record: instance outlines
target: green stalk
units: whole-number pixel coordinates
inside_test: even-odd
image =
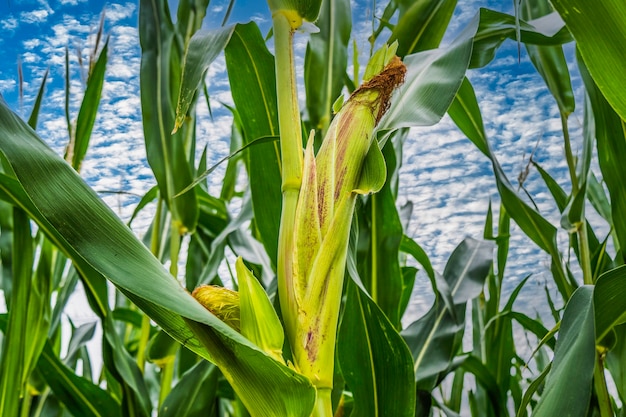
[[[166,362],[161,371],[161,383],[159,395],[159,408],[161,407],[171,390],[174,372],[174,366],[175,360],[172,358]]]
[[[150,318],[144,313],[142,317],[141,331],[138,346],[136,361],[141,372],[143,373],[145,369],[145,353],[149,339],[150,325]],[[162,215],[163,199],[159,197],[157,200],[156,212],[153,225],[151,237],[151,253],[157,258],[159,253],[160,231],[160,223]]]
[[[611,398],[608,392],[604,371],[604,364],[599,352],[596,351],[596,361],[594,371],[594,385],[597,397],[599,410],[600,410],[600,417],[613,417],[614,415],[611,404]]]
[[[317,392],[316,404],[310,417],[333,417],[332,409],[331,392],[333,391],[330,389],[318,389]]]
[[[564,142],[565,154],[569,172],[572,183],[572,193],[577,192],[579,187],[576,174],[576,168],[574,159],[572,151],[568,128],[567,123],[567,116],[560,112],[563,133],[564,135]]]
[[[296,333],[297,319],[297,304],[294,291],[292,250],[294,245],[294,230],[296,209],[302,180],[303,157],[302,152],[302,138],[299,109],[296,90],[293,45],[293,36],[294,30],[287,16],[283,13],[279,12],[273,14],[273,21],[275,45],[277,97],[280,135],[282,178],[282,207],[278,247],[278,265],[277,269],[279,297],[287,334],[291,347],[296,345],[294,338]]]
[[[179,231],[180,229],[177,225],[178,221],[172,219],[170,223],[171,228],[170,233],[170,273],[175,280],[177,280],[178,270],[178,262],[180,249],[181,237]],[[174,356],[171,359],[166,361],[161,370],[161,380],[159,398],[159,406],[161,406],[171,390],[173,379],[175,364]]]

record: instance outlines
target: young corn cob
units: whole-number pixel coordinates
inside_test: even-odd
[[[293,274],[286,279],[293,284],[286,289],[291,301],[282,306],[295,306],[294,310],[282,312],[298,319],[285,321],[296,368],[300,372],[309,377],[318,390],[318,397],[331,397],[336,333],[351,222],[357,194],[365,194],[378,191],[385,182],[386,172],[383,156],[373,135],[375,127],[387,109],[393,90],[404,81],[406,67],[395,54],[395,46],[382,48],[372,59],[366,71],[365,81],[351,96],[332,121],[317,156],[313,154],[312,134],[305,152],[301,186],[296,210],[292,254],[284,258],[293,263],[285,269]]]
[[[282,349],[284,341],[284,331],[276,313],[265,291],[261,285],[245,265],[241,257],[236,260],[236,268],[240,291],[236,292],[219,286],[204,285],[197,288],[193,291],[192,296],[213,314],[255,344],[273,358],[284,364],[284,360],[282,356]]]

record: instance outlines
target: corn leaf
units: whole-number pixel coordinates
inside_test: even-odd
[[[312,128],[325,130],[330,122],[332,104],[342,92],[347,65],[348,52],[347,48],[352,28],[350,4],[350,0],[324,0],[322,4],[320,17],[316,24],[320,29],[319,33],[311,34],[305,55],[304,82],[306,93],[306,104]]]
[[[520,227],[529,238],[552,257],[553,272],[556,283],[562,295],[567,299],[576,286],[566,275],[561,266],[560,255],[556,242],[556,228],[536,211],[523,201],[513,188],[503,171],[498,161],[492,153],[484,129],[482,119],[474,91],[469,80],[465,78],[448,112],[451,118],[469,139],[491,160],[498,189],[504,206],[508,214]]]
[[[622,119],[626,119],[626,95],[624,91],[623,75],[626,71],[626,63],[622,46],[626,43],[626,3],[619,0],[606,1],[598,3],[581,0],[553,0],[552,4],[562,17],[576,41],[577,46],[594,81],[612,108]]]
[[[28,326],[28,317],[29,301],[32,283],[32,273],[34,254],[34,247],[30,224],[25,212],[16,206],[13,210],[13,238],[12,253],[20,256],[14,256],[12,288],[8,321],[3,339],[2,356],[0,364],[0,415],[19,415],[20,405],[20,398],[24,395],[26,387],[25,373],[29,367],[28,358],[25,352],[31,342],[28,332],[24,331]]]
[[[197,223],[198,205],[194,192],[188,192],[176,198],[173,197],[192,182],[192,161],[188,161],[187,146],[191,146],[187,141],[194,136],[190,122],[173,135],[175,112],[175,94],[172,90],[180,85],[181,52],[178,44],[174,40],[177,34],[169,16],[169,10],[163,2],[154,2],[150,0],[144,0],[140,2],[139,19],[139,34],[142,50],[140,84],[142,118],[148,163],[154,172],[162,197],[165,201],[180,232],[193,231]]]
[[[479,241],[467,237],[452,253],[445,267],[443,278],[439,284],[439,294],[432,308],[421,318],[409,325],[402,333],[414,357],[414,367],[418,388],[430,391],[436,386],[450,365],[456,350],[459,346],[465,325],[465,316],[466,302],[479,295],[492,263],[492,243]],[[441,297],[452,299],[454,312],[441,301]]]
[[[550,91],[556,100],[560,111],[562,115],[566,116],[572,113],[575,107],[575,103],[568,66],[561,46],[535,45],[526,42],[525,46],[532,62],[535,67],[544,80]],[[524,0],[520,6],[521,10],[521,17],[526,21],[537,19],[550,14],[553,10],[550,4],[547,0]]]
[[[212,30],[200,30],[193,34],[184,51],[183,72],[176,107],[175,130],[182,126],[188,111],[198,93],[198,90],[202,85],[208,69],[210,65],[221,52],[227,44],[235,27],[229,27]]]
[[[626,122],[615,112],[583,63],[579,62],[580,71],[589,99],[593,113],[593,119],[595,127],[595,136],[597,143],[598,160],[604,181],[609,192],[611,204],[612,219],[619,250],[618,255],[622,261],[626,259],[626,218],[623,214],[626,210],[626,193],[624,193],[624,180],[626,176],[626,166],[623,162],[626,157]]]
[[[400,13],[398,21],[393,30],[389,40],[390,43],[397,40],[399,44],[397,55],[403,56],[422,51],[437,48],[441,41],[448,26],[458,0],[419,0],[412,2],[406,2],[404,7],[400,6]]]
[[[605,273],[598,278],[594,292],[595,323],[596,333],[596,339],[600,341],[617,325],[626,322],[626,266],[622,265]]]
[[[252,22],[244,25],[238,24],[225,50],[226,63],[234,102],[241,119],[244,133],[244,145],[258,138],[278,135],[278,124],[274,60],[264,43],[263,38],[256,24]],[[258,238],[263,244],[273,264],[276,265],[278,235],[282,197],[281,196],[280,155],[279,144],[275,142],[260,145],[247,155],[246,162],[255,217],[255,224],[259,234]]]
[[[76,121],[75,140],[73,144],[71,164],[78,171],[88,149],[101,97],[108,57],[108,40],[107,40],[88,78],[85,92]]]
[[[567,304],[562,320],[551,369],[547,377],[544,390],[537,405],[533,411],[533,416],[538,417],[559,415],[578,416],[586,416],[591,394],[593,372],[595,361],[594,302],[593,286],[582,286],[575,291]]]
[[[174,387],[161,406],[159,414],[162,417],[196,417],[207,416],[207,410],[213,410],[215,407],[219,372],[215,366],[206,361],[200,361],[185,373]]]
[[[413,375],[411,354],[403,340],[376,304],[353,282],[349,280],[346,306],[339,332],[338,354],[344,378],[354,397],[354,409],[353,414],[364,417],[386,415],[404,417],[415,416],[415,388]]]
[[[392,192],[390,179],[385,177],[385,183],[381,190],[369,198],[358,218],[367,223],[360,230],[360,235],[363,242],[358,246],[366,248],[366,252],[358,257],[363,260],[359,266],[359,273],[371,296],[395,328],[400,328],[400,299],[402,295],[403,279],[399,259],[399,249],[403,234],[403,228],[397,210]],[[388,177],[396,170],[397,163],[392,143],[388,141],[383,150],[389,168]],[[372,144],[378,148],[378,143]]]
[[[74,170],[55,154],[2,102],[0,106],[0,122],[4,128],[0,134],[0,150],[13,171],[19,187],[16,192],[0,183],[6,192],[10,192],[47,235],[71,258],[83,276],[100,279],[107,278],[168,333],[186,347],[217,364],[248,407],[253,409],[253,416],[265,415],[271,410],[277,410],[281,416],[308,416],[313,403],[315,393],[308,380],[270,358],[244,338],[212,315],[191,297],[164,269],[161,264],[81,179]]]

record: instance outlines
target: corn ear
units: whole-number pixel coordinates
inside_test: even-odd
[[[241,257],[236,260],[236,271],[239,282],[240,296],[241,331],[242,335],[247,338],[276,360],[284,364],[284,360],[282,356],[282,349],[284,342],[284,332],[279,319],[265,291],[258,281],[245,265]]]
[[[318,391],[318,396],[329,396],[332,385],[336,331],[342,292],[351,221],[357,194],[366,194],[378,191],[384,184],[386,177],[385,161],[377,142],[373,136],[374,129],[388,107],[392,92],[404,79],[406,68],[395,54],[396,45],[380,49],[373,57],[366,71],[365,81],[343,105],[337,103],[336,108],[340,108],[329,128],[317,156],[313,157],[312,145],[310,139],[305,154],[301,189],[299,193],[294,230],[296,244],[292,250],[294,286],[290,295],[296,300],[298,320],[296,330],[288,329],[296,368],[311,379]]]
[[[209,311],[225,323],[238,332],[240,332],[240,297],[238,293],[223,287],[210,285],[203,285],[198,287],[192,292],[192,296]]]

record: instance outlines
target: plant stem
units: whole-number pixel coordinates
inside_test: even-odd
[[[317,394],[315,406],[311,415],[311,417],[332,417],[333,415],[332,411],[331,390],[329,389],[318,389]]]
[[[603,360],[599,352],[596,351],[596,361],[594,371],[594,384],[600,412],[600,417],[613,417],[614,415],[612,409],[610,396],[607,388],[604,370]]]
[[[159,409],[170,392],[173,379],[174,371],[174,365],[175,361],[173,356],[170,360],[168,360],[161,370],[161,383],[159,395]]]
[[[141,372],[143,373],[145,369],[145,353],[149,339],[150,325],[150,318],[145,313],[142,317],[141,332],[138,344],[137,356],[136,361]],[[160,223],[162,215],[163,203],[163,199],[159,196],[157,200],[157,204],[151,236],[151,251],[154,256],[158,258],[159,250],[160,234],[161,228]]]
[[[564,113],[560,113],[563,134],[564,136],[564,142],[565,154],[569,172],[572,184],[572,194],[577,191],[579,186],[576,174],[576,166],[572,151],[567,122],[567,117]]]
[[[297,307],[294,292],[292,269],[292,253],[294,242],[294,231],[296,207],[302,180],[303,155],[302,148],[302,138],[299,109],[296,91],[293,49],[293,30],[287,17],[281,13],[274,13],[273,18],[274,35],[275,43],[277,98],[279,121],[281,151],[282,191],[283,195],[280,228],[279,232],[277,272],[278,278],[278,290],[287,336],[291,345],[295,345],[294,341],[297,318]]]
[[[137,364],[141,372],[144,373],[145,367],[145,353],[149,339],[150,329],[150,317],[143,313],[140,333],[140,337],[138,342],[137,359],[136,357]]]

